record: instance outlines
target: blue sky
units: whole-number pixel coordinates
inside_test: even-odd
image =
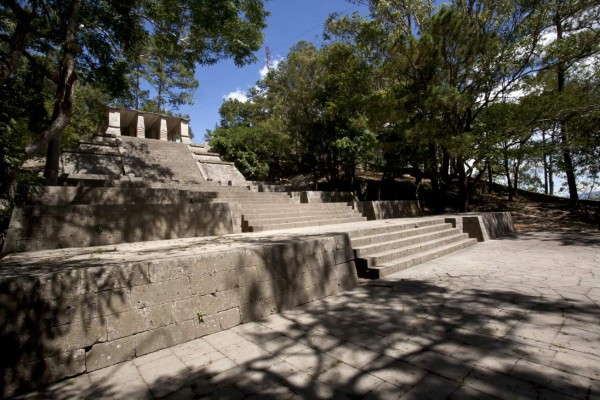
[[[336,12],[346,14],[350,14],[355,11],[365,12],[365,8],[351,3],[345,0],[271,0],[266,2],[266,8],[271,14],[267,19],[267,27],[264,31],[265,43],[257,55],[259,60],[255,63],[238,69],[230,60],[221,62],[209,67],[201,67],[197,69],[196,76],[201,85],[196,92],[193,105],[180,108],[179,112],[190,114],[190,124],[195,137],[194,142],[203,143],[206,129],[213,129],[219,120],[218,110],[226,96],[244,93],[261,78],[260,72],[265,66],[265,46],[269,46],[272,61],[277,61],[287,54],[291,46],[301,40],[305,40],[318,44],[322,43],[322,37],[324,22],[330,14]]]

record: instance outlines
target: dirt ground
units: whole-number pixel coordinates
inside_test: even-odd
[[[581,206],[577,211],[570,210],[568,206],[562,203],[536,202],[520,197],[515,198],[512,202],[508,201],[506,196],[494,196],[486,195],[480,204],[473,204],[473,211],[510,211],[513,217],[516,232],[537,231],[570,231],[579,232],[600,230],[600,211],[599,207]]]

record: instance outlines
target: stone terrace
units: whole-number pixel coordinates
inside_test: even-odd
[[[403,399],[600,399],[600,234],[536,233],[489,241],[336,295],[254,322],[236,327],[62,382],[21,398],[192,399],[200,398],[223,399],[328,399],[332,398]]]

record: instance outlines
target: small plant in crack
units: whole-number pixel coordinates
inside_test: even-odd
[[[204,320],[205,314],[201,311],[197,313],[197,315],[199,323],[204,323]]]

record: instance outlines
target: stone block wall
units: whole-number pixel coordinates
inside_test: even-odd
[[[239,233],[241,224],[238,210],[233,213],[228,203],[204,203],[170,204],[105,204],[83,205],[27,205],[14,209],[3,250],[3,252],[26,251],[73,247],[82,247],[155,240]]]
[[[233,163],[227,163],[223,162],[217,163],[212,163],[200,162],[203,169],[207,176],[208,180],[214,181],[227,182],[232,182],[235,184],[246,184],[245,178],[237,169]]]
[[[393,201],[368,201],[356,202],[355,206],[361,214],[369,220],[376,220],[396,218],[417,217],[422,215],[418,200],[395,200]]]
[[[454,228],[460,228],[463,232],[468,234],[470,238],[474,238],[481,242],[509,235],[510,233],[514,232],[514,226],[510,212],[487,212],[489,213],[467,214],[446,217],[445,221],[452,224]]]
[[[340,202],[351,203],[355,200],[354,196],[352,192],[345,192],[323,191],[292,191],[288,193],[293,200],[298,203],[325,203]]]
[[[299,238],[264,240],[263,244],[255,243],[210,250],[206,248],[196,254],[182,253],[177,257],[131,261],[115,261],[120,257],[101,253],[97,260],[75,254],[65,261],[60,251],[49,252],[50,256],[34,255],[28,258],[23,254],[6,257],[0,264],[0,310],[2,395],[7,396],[39,385],[101,368],[257,319],[355,287],[357,278],[350,241],[347,235],[339,234],[326,237],[319,236]]]

